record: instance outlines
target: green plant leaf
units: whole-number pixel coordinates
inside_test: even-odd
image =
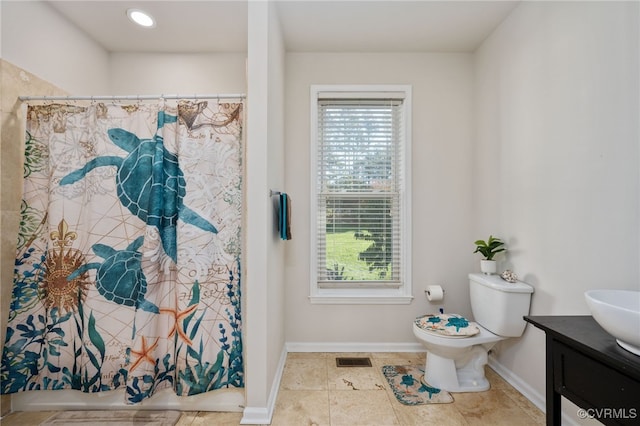
[[[105,353],[105,345],[104,341],[101,336],[97,331],[95,325],[95,319],[92,312],[90,314],[88,328],[89,337],[94,346],[98,349],[101,355],[101,359],[104,359]]]
[[[476,245],[476,250],[472,253],[476,253],[478,252],[482,254],[486,260],[493,260],[494,255],[500,252],[505,251],[504,244],[499,238],[493,237],[491,234],[486,241],[482,240],[477,240],[473,243]]]
[[[200,281],[196,280],[193,285],[192,288],[192,297],[188,305],[189,306],[199,303],[200,299],[200,287],[199,282]]]

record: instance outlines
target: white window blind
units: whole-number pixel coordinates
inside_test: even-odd
[[[404,136],[403,98],[377,98],[370,96],[323,98],[317,100],[316,183],[316,227],[317,285],[321,288],[341,288],[400,287],[403,282],[402,200],[404,185],[403,158]]]

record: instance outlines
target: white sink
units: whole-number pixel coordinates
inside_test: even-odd
[[[640,356],[640,291],[626,290],[603,290],[592,290],[585,292],[585,296],[587,304],[595,320],[603,329],[616,338],[617,343],[623,348],[639,356]]]

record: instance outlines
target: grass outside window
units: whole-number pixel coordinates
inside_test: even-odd
[[[337,280],[372,280],[374,281],[379,279],[379,271],[370,271],[369,267],[365,261],[359,259],[360,253],[365,251],[371,243],[370,241],[358,240],[355,236],[356,230],[345,230],[337,232],[326,232],[326,269],[333,272],[332,277]]]

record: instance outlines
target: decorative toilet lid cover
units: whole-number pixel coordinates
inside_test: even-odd
[[[444,337],[460,337],[460,338],[473,336],[479,333],[480,331],[476,324],[459,315],[453,314],[429,314],[416,318],[415,322],[418,327],[428,332]]]

